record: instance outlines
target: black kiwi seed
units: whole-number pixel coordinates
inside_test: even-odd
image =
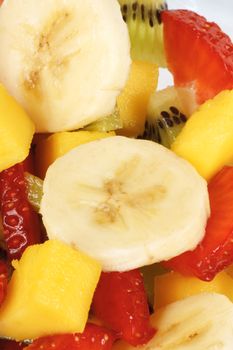
[[[173,120],[175,124],[179,125],[181,122],[180,118],[176,116],[173,116]]]
[[[163,111],[159,114],[164,118],[170,118],[170,114],[166,111]]]
[[[160,119],[158,119],[158,126],[162,129],[164,129],[164,124],[162,120]]]
[[[138,3],[136,2],[135,1],[132,5],[132,9],[135,13],[136,12],[138,7]]]
[[[159,24],[163,23],[162,22],[161,14],[161,10],[156,10],[156,17]]]
[[[140,10],[141,8],[141,17],[142,21],[145,21],[145,7],[142,3]]]
[[[122,8],[121,9],[123,14],[127,14],[128,8],[127,4],[122,5]]]
[[[179,111],[176,107],[172,106],[169,108],[171,112],[175,115],[179,115]]]
[[[180,113],[180,118],[182,122],[186,122],[187,121],[187,117],[182,113]]]
[[[171,118],[164,118],[165,121],[168,127],[173,127],[174,125],[174,124]]]
[[[151,27],[155,26],[154,25],[154,23],[153,12],[151,8],[148,12],[148,16],[150,28]]]

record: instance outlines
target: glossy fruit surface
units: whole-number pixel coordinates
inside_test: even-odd
[[[30,245],[40,243],[40,229],[37,215],[32,208],[28,201],[26,186],[24,175],[26,164],[24,162],[15,165],[9,169],[5,170],[0,173],[0,205],[2,218],[3,232],[7,248],[9,260],[19,259],[26,248]]]
[[[233,210],[233,167],[228,166],[223,168],[209,183],[208,188],[210,201],[211,213],[207,223],[205,236],[201,243],[192,251],[186,252],[172,259],[165,263],[166,266],[185,275],[196,276],[201,279],[207,281],[212,280],[217,273],[233,263],[233,220],[232,216]]]
[[[115,339],[114,334],[109,330],[103,327],[88,323],[83,333],[65,334],[51,336],[40,338],[36,340],[29,346],[25,348],[25,350],[110,350]]]
[[[218,25],[212,22],[208,22],[205,18],[191,11],[185,10],[171,10],[162,12],[162,18],[164,26],[164,32],[165,50],[168,66],[174,77],[175,84],[178,86],[188,86],[195,90],[198,102],[201,103],[213,97],[222,90],[233,88],[233,45],[230,39],[226,34],[222,32]]]
[[[118,272],[102,273],[101,277],[94,295],[92,307],[94,314],[108,326],[115,331],[116,331],[119,336],[134,346],[147,343],[152,338],[156,331],[150,326],[149,319],[149,311],[145,289],[143,283],[143,278],[139,270],[134,270],[122,273]]]

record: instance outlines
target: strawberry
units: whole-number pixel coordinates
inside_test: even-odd
[[[8,276],[8,270],[6,262],[2,260],[0,260],[0,305],[1,305],[6,295],[7,288]],[[1,346],[0,348],[1,350]]]
[[[23,349],[28,350],[82,350],[110,350],[116,338],[112,332],[103,327],[88,323],[83,333],[81,334],[66,334],[50,336],[40,338],[36,340],[30,345]]]
[[[166,266],[185,275],[193,275],[203,280],[207,281],[212,280],[217,273],[229,265],[233,263],[233,167],[226,166],[215,176],[210,180],[208,187],[210,202],[211,214],[207,223],[205,236],[201,243],[197,246],[195,250],[186,252],[170,260],[164,264]]]
[[[22,343],[17,342],[12,340],[2,339],[0,339],[0,349],[3,350],[20,350],[24,348],[22,347],[26,346]]]
[[[191,11],[185,10],[171,10],[162,12],[162,19],[164,26],[164,41],[166,57],[169,70],[172,72],[176,86],[180,86],[193,87],[196,93],[197,102],[201,103],[208,99],[213,98],[216,94],[225,89],[233,89],[233,45],[229,37],[214,23],[209,22],[203,17]]]
[[[106,326],[116,331],[118,336],[134,346],[147,343],[155,334],[155,330],[150,326],[149,319],[149,311],[146,294],[141,273],[137,270],[134,270],[126,272],[118,272],[102,273],[93,298],[92,310],[95,316],[104,322]]]
[[[29,204],[27,197],[24,175],[25,168],[24,163],[20,163],[0,173],[0,209],[2,217],[3,231],[8,253],[9,260],[15,259],[19,259],[27,246],[40,242],[40,233],[38,217]]]

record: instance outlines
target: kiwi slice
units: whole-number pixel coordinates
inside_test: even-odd
[[[36,212],[39,212],[40,208],[40,205],[43,193],[43,180],[36,176],[31,174],[32,173],[25,172],[24,175],[25,176],[27,193],[28,200],[31,205]]]
[[[118,0],[120,4],[123,18],[128,27],[131,43],[131,56],[133,60],[139,60],[157,64],[161,67],[166,67],[166,63],[163,40],[163,27],[161,19],[161,11],[168,8],[165,0]]]
[[[123,127],[123,123],[121,119],[119,111],[117,107],[115,107],[115,109],[113,113],[94,122],[85,127],[84,129],[90,131],[107,132],[117,130],[122,128]]]
[[[184,126],[188,117],[190,116],[197,107],[194,96],[192,91],[186,88],[169,87],[163,90],[156,91],[151,97],[149,102],[144,132],[139,138],[155,141],[169,148],[176,138]]]

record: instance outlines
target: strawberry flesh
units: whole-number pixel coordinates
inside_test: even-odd
[[[8,268],[6,262],[2,260],[0,260],[0,305],[1,305],[5,298],[7,290],[8,276]],[[0,348],[1,350],[1,346]]]
[[[208,187],[210,203],[211,213],[207,223],[205,236],[201,243],[192,251],[186,252],[164,263],[165,266],[168,267],[185,275],[195,276],[203,280],[208,281],[212,280],[216,274],[228,266],[233,263],[233,167],[226,166],[215,176],[210,180]]]
[[[120,338],[122,338],[132,345],[136,346],[147,343],[155,334],[155,330],[150,326],[149,319],[149,310],[146,293],[143,282],[143,278],[138,269],[126,272],[118,272],[102,273],[94,295],[92,307],[93,313],[108,327],[114,330]]]
[[[164,41],[166,57],[169,70],[172,72],[176,86],[194,87],[198,103],[202,103],[208,99],[212,98],[222,90],[233,88],[233,45],[230,39],[226,34],[222,32],[218,25],[212,22],[208,22],[205,18],[191,11],[185,10],[170,10],[162,12],[162,19],[164,26]]]
[[[30,346],[23,348],[26,350],[68,350],[110,350],[116,338],[114,334],[109,330],[103,327],[88,323],[83,333],[54,335],[40,338],[36,339]]]
[[[40,231],[38,217],[36,213],[33,210],[28,201],[24,176],[24,172],[26,171],[24,163],[20,163],[0,173],[0,209],[2,217],[3,233],[7,249],[9,260],[15,259],[19,259],[26,247],[33,244],[40,243]]]
[[[20,343],[12,340],[4,339],[0,339],[0,349],[3,350],[20,350],[24,348],[26,346],[22,343]]]

